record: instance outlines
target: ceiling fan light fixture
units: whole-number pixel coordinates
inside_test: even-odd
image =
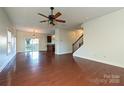
[[[67,22],[64,20],[56,19],[62,15],[60,12],[58,12],[55,14],[53,14],[54,7],[50,7],[51,13],[51,14],[47,16],[43,14],[39,13],[37,14],[48,19],[46,22],[46,20],[40,21],[40,23],[47,22],[51,25],[55,26],[56,25],[55,22],[63,23]]]
[[[53,8],[55,7],[50,7],[51,10],[55,9]]]

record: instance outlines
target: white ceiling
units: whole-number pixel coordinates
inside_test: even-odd
[[[7,7],[5,8],[4,8],[8,15],[15,25],[18,30],[27,31],[33,31],[33,29],[34,29],[41,32],[42,33],[47,33],[51,31],[48,31],[55,28],[50,28],[47,23],[40,24],[39,21],[44,20],[45,18],[38,15],[36,14],[40,12],[41,13],[47,15],[50,13],[49,7]],[[58,23],[57,27],[67,29],[75,29],[80,27],[81,23],[88,21],[97,17],[102,16],[111,12],[117,11],[118,10],[122,8],[117,8],[111,7],[107,8],[103,7],[77,7],[79,8],[75,7],[56,7],[54,11],[54,13],[58,12],[58,11],[62,13],[62,16],[58,17],[61,19],[65,19],[66,21],[66,23],[65,24],[61,23]]]

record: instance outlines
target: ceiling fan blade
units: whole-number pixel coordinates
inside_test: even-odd
[[[42,20],[44,21],[40,21],[40,23],[47,22],[49,21],[47,20]]]
[[[55,24],[56,23],[52,23],[53,27]]]
[[[46,18],[49,18],[45,15],[40,13],[37,14]]]
[[[60,12],[57,12],[54,17],[55,18],[57,18],[62,15]]]
[[[67,21],[63,20],[55,19],[55,21],[65,23]]]

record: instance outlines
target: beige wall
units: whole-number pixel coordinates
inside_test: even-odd
[[[33,35],[33,33],[32,32],[28,32],[24,31],[26,32],[22,31],[17,31],[17,52],[24,52],[25,50],[25,39],[28,38],[34,38]],[[46,51],[47,49],[47,35],[45,34],[37,33],[35,34],[36,36],[35,37],[39,39],[39,51]]]
[[[82,35],[84,31],[81,29],[76,29],[78,30],[70,31],[69,36],[71,40],[72,44],[77,40],[78,40],[78,38]]]
[[[72,31],[61,29],[56,29],[55,32],[55,53],[57,54],[61,54],[72,53],[72,45],[82,34],[83,30],[78,30]]]
[[[80,57],[88,59],[95,60],[100,62],[117,66],[124,67],[124,9],[117,11],[104,16],[98,18],[90,21],[88,22],[83,24],[85,30],[84,37],[85,37],[84,41],[84,45],[74,53],[74,56]]]
[[[6,14],[2,8],[0,8],[0,73],[2,71],[5,66],[9,63],[11,59],[15,56],[16,52],[15,49],[16,51],[15,47],[16,48],[14,44],[11,48],[11,51],[8,55],[7,48],[8,44],[7,43],[7,34],[8,28],[11,33],[12,31],[12,37],[16,37],[16,31],[13,26],[11,22]]]

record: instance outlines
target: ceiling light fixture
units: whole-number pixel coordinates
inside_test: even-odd
[[[36,35],[35,30],[34,28],[33,31],[33,35],[31,35],[35,38]]]
[[[50,15],[47,16],[41,13],[38,13],[38,15],[39,15],[46,18],[46,20],[39,21],[41,22],[39,23],[47,22],[51,25],[55,26],[56,25],[55,22],[64,23],[67,21],[59,19],[57,18],[59,17],[63,14],[59,12],[58,12],[55,14],[53,13],[54,7],[50,7],[51,12]]]

